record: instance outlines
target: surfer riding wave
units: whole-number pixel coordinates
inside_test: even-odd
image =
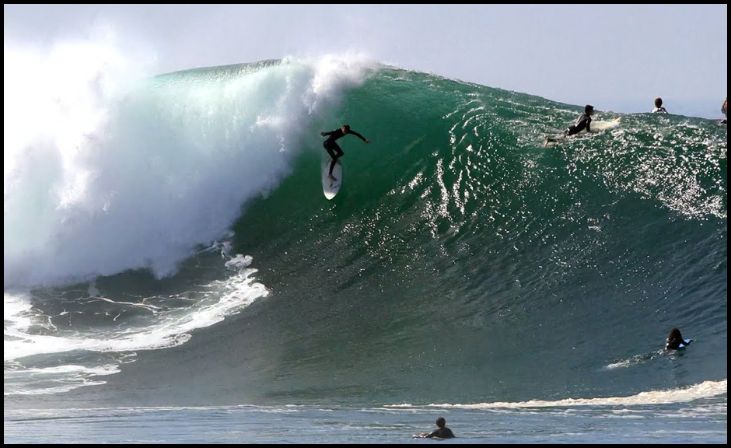
[[[329,136],[324,142],[323,145],[326,150],[332,159],[329,169],[328,177],[332,182],[337,180],[333,175],[333,169],[338,159],[345,154],[336,142],[336,140],[348,134],[355,135],[368,144],[370,141],[357,132],[350,129],[349,124],[344,124],[341,128],[328,132],[321,132],[321,136]]]

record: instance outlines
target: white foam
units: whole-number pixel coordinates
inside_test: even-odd
[[[252,257],[239,254],[227,268],[234,271],[228,278],[197,287],[195,292],[196,298],[191,306],[167,309],[129,302],[114,301],[103,297],[95,298],[120,305],[154,307],[154,324],[138,327],[128,327],[99,331],[68,331],[60,332],[54,327],[53,334],[37,334],[32,327],[49,322],[48,317],[32,306],[28,295],[5,293],[5,329],[4,333],[5,395],[27,395],[63,393],[84,386],[105,384],[96,377],[119,373],[118,364],[128,362],[129,355],[137,351],[161,349],[181,345],[190,339],[192,331],[214,325],[229,316],[238,313],[256,300],[267,296],[269,292],[263,284],[256,282],[253,276],[257,271],[249,267],[253,261]],[[63,353],[77,351],[111,353],[114,364],[109,364],[109,356],[102,356],[100,365],[84,366],[72,363],[65,364]],[[54,354],[60,365],[39,367],[25,366],[27,356]]]
[[[63,393],[80,387],[92,385],[105,384],[105,381],[96,380],[91,378],[115,374],[119,372],[118,366],[113,364],[108,364],[95,367],[89,367],[78,365],[67,365],[43,368],[16,368],[4,371],[4,395],[33,395]]]
[[[511,409],[522,408],[574,407],[581,406],[629,406],[663,404],[680,403],[727,394],[727,379],[719,381],[709,381],[683,388],[642,392],[637,395],[614,397],[580,398],[571,398],[551,401],[537,400],[532,400],[520,402],[501,402],[466,404],[430,404],[423,407],[473,409],[486,409],[507,408]],[[411,408],[420,407],[408,404],[386,406],[393,408]]]
[[[23,331],[23,325],[13,325],[5,328],[4,361],[15,360],[34,355],[77,351],[110,352],[123,352],[167,348],[185,343],[190,337],[190,332],[196,329],[210,326],[223,320],[226,316],[234,314],[252,303],[258,298],[266,297],[269,293],[264,285],[255,281],[252,276],[257,269],[245,269],[225,280],[215,281],[202,287],[209,290],[208,297],[200,300],[191,308],[157,313],[157,322],[153,325],[141,328],[127,328],[102,335],[82,334],[75,336],[66,336],[31,334]]]
[[[15,331],[26,331],[32,324],[33,311],[29,300],[26,294],[15,294],[4,292],[4,316],[5,330],[11,329]]]
[[[237,256],[226,262],[225,265],[228,269],[235,268],[239,268],[239,269],[247,267],[251,264],[253,260],[251,256],[244,256],[241,254],[237,254]]]
[[[646,354],[635,355],[627,359],[608,364],[605,368],[610,370],[620,368],[625,368],[655,359],[663,355],[667,354],[667,351],[663,349],[660,349],[654,352]]]

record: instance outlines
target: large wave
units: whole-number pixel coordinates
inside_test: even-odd
[[[12,354],[5,367],[13,374],[14,396],[52,388],[22,381],[39,368],[52,375],[74,371],[72,386],[105,382],[76,390],[83,399],[153,405],[163,403],[201,404],[314,400],[387,403],[562,403],[569,398],[636,397],[647,391],[681,391],[687,386],[713,384],[713,395],[726,385],[726,219],[727,215],[726,128],[710,120],[668,115],[597,113],[597,131],[545,148],[542,141],[571,123],[582,109],[536,97],[345,58],[304,61],[294,59],[194,70],[156,77],[141,84],[114,103],[104,122],[71,158],[73,164],[35,163],[42,152],[66,154],[58,143],[25,146],[6,178],[6,308],[11,303]],[[343,138],[344,187],[332,202],[323,199],[320,184],[321,132],[346,122],[371,140],[371,145]],[[657,354],[668,331],[675,326],[697,341],[683,354]],[[8,286],[40,285],[101,275],[92,283],[8,293]],[[151,392],[143,397],[121,394],[142,384]],[[45,357],[54,352],[69,354],[60,367]],[[8,247],[9,235],[22,234]]]

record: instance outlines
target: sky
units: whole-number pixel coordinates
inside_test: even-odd
[[[93,39],[100,26],[112,29],[125,43],[142,47],[156,56],[155,70],[160,73],[197,67],[249,62],[293,56],[360,53],[384,63],[499,88],[532,94],[575,105],[592,104],[599,110],[631,113],[651,111],[654,97],[661,96],[669,113],[719,119],[721,104],[727,94],[727,4],[713,5],[4,5],[5,48],[17,45],[49,46],[66,39]]]

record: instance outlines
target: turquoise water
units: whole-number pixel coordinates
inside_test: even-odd
[[[594,125],[598,131],[546,148],[542,141],[573,122],[583,108],[528,95],[377,65],[286,60],[179,72],[150,79],[108,107],[109,120],[71,153],[47,138],[16,153],[5,198],[5,440],[88,441],[230,441],[248,434],[248,441],[395,442],[431,428],[441,412],[463,442],[725,442],[727,339],[727,133],[716,121],[669,115],[596,113]],[[352,136],[342,139],[345,184],[334,201],[324,200],[320,186],[321,130],[332,130],[345,121],[372,141],[368,146]],[[684,353],[663,353],[664,339],[673,326],[695,341]],[[74,163],[36,158],[36,151],[62,154]],[[35,187],[43,172],[51,187]]]

